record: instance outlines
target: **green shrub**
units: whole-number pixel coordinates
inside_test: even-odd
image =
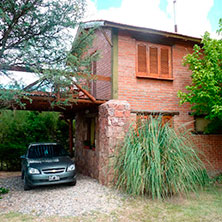
[[[20,170],[20,156],[25,154],[27,148],[30,143],[37,142],[57,142],[63,145],[67,150],[68,146],[68,126],[65,121],[60,119],[59,113],[47,112],[16,111],[2,110],[0,113],[0,170]]]
[[[21,144],[0,144],[0,170],[11,170],[11,171],[15,170],[19,170],[21,165],[20,156],[25,154],[27,148],[25,145]]]
[[[214,184],[222,184],[222,174],[218,174],[220,175],[215,176],[212,178],[211,179],[211,183]]]
[[[167,197],[180,193],[184,194],[190,191],[196,191],[201,187],[208,183],[209,179],[203,163],[198,156],[196,149],[195,149],[188,131],[185,130],[177,132],[166,124],[163,127],[161,120],[161,116],[155,119],[151,116],[149,119],[141,123],[141,127],[136,130],[132,127],[130,129],[124,140],[124,144],[118,148],[114,160],[114,177],[115,183],[118,189],[120,188],[133,195],[142,195],[147,194],[155,198],[161,199]]]
[[[0,187],[0,200],[2,198],[1,195],[4,194],[8,193],[9,191],[9,189],[2,187]]]

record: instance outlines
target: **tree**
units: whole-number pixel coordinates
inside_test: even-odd
[[[195,45],[193,49],[194,52],[185,56],[184,61],[184,65],[188,65],[190,70],[192,71],[192,76],[191,74],[192,81],[190,85],[186,86],[187,92],[183,92],[179,91],[178,95],[181,100],[181,104],[187,102],[192,105],[193,114],[198,115],[205,115],[205,117],[215,122],[220,121],[220,125],[222,122],[222,39],[212,39],[207,31],[203,37],[202,41],[200,45]],[[219,27],[218,34],[221,35],[222,31],[222,18],[219,22]]]
[[[0,3],[0,63],[3,69],[9,66],[22,66],[28,68],[34,67],[39,69],[39,67],[44,68],[53,66],[58,67],[62,65],[67,55],[67,46],[70,41],[70,39],[73,40],[73,36],[69,29],[70,28],[75,28],[77,24],[82,17],[84,12],[85,0],[65,0],[61,1],[55,0],[2,0]]]
[[[77,26],[83,16],[85,7],[85,0],[65,0],[61,1],[57,0],[0,0],[0,76],[5,75],[9,76],[9,70],[25,70],[34,72],[39,78],[38,84],[34,88],[50,88],[52,92],[58,90],[58,84],[64,89],[72,83],[74,75],[79,72],[89,73],[89,65],[92,59],[91,56],[82,56],[86,51],[86,46],[91,44],[93,39],[92,35],[93,31],[83,32],[73,45],[74,35],[71,30]],[[20,83],[16,83],[11,86],[15,91],[12,92],[1,90],[4,87],[0,85],[0,99],[1,101],[0,108],[6,107],[10,105],[17,104],[24,95],[21,89],[23,88]]]

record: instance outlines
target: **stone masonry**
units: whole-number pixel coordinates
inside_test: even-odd
[[[129,103],[125,101],[115,100],[111,100],[99,106],[99,112],[96,117],[96,143],[95,150],[85,149],[84,142],[86,138],[87,130],[87,126],[86,122],[87,116],[85,113],[78,113],[76,116],[76,125],[75,160],[78,172],[79,172],[99,180],[100,183],[107,185],[112,181],[113,175],[112,169],[109,167],[111,158],[118,143],[122,141],[128,128],[131,121],[130,111],[130,107]]]
[[[109,162],[110,158],[114,152],[115,149],[119,142],[124,138],[125,134],[128,129],[130,122],[130,106],[127,101],[111,100],[104,104],[99,107],[99,182],[108,185],[112,181],[113,177],[113,173],[109,166]]]
[[[97,147],[98,147],[98,127],[98,117],[96,117],[96,144],[95,143],[96,148],[95,150],[87,149],[85,149],[84,142],[86,140],[87,128],[86,116],[85,113],[78,113],[76,116],[75,120],[76,122],[75,127],[76,125],[75,134],[75,160],[78,172],[91,177],[97,179],[99,174],[98,169],[99,151]]]

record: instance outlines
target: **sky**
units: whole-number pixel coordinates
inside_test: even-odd
[[[88,4],[84,21],[99,19],[107,20],[125,24],[156,29],[165,31],[174,32],[173,2],[173,0],[86,0]],[[178,33],[201,38],[206,30],[211,33],[211,36],[217,38],[216,31],[218,28],[218,24],[219,18],[222,18],[222,0],[176,0],[176,21],[178,28]],[[28,79],[26,73],[15,73],[14,78],[18,80],[21,80],[27,84],[33,82],[37,78],[33,75],[31,73]],[[7,84],[10,80],[7,78],[1,78],[1,83]]]
[[[84,21],[102,19],[125,24],[151,28],[165,31],[174,32],[173,2],[175,0],[87,0],[88,4],[87,11]],[[205,31],[210,32],[212,37],[216,37],[216,31],[218,27],[219,18],[222,18],[222,0],[176,0],[176,21],[178,28],[178,33],[196,37],[202,37]]]

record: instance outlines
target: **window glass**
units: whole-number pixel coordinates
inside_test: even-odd
[[[43,145],[34,145],[29,148],[28,153],[28,158],[43,158],[63,156],[67,156],[69,154],[59,145],[47,145],[41,144]]]

